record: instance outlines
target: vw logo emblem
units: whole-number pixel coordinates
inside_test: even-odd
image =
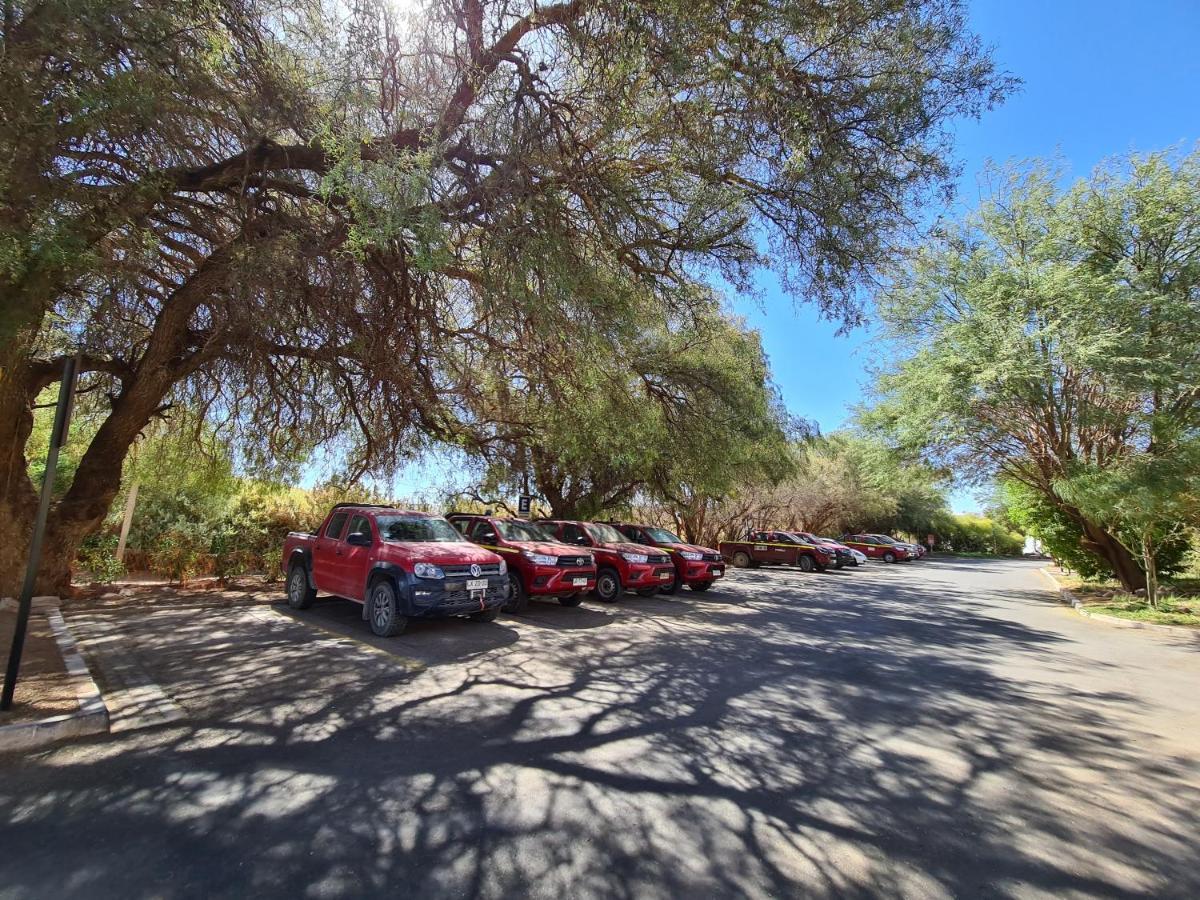
[[[470,572],[473,577],[478,577],[481,573],[481,567],[477,564],[472,564],[470,568]]]

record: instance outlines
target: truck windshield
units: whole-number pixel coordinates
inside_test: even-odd
[[[517,542],[551,541],[555,540],[549,533],[533,523],[528,523],[511,520],[500,520],[495,522],[500,534],[505,540]]]
[[[599,523],[591,523],[586,526],[593,539],[601,543],[627,543],[628,539],[614,528],[610,525]]]
[[[678,544],[683,542],[679,537],[664,529],[651,527],[645,529],[645,533],[654,541],[658,543],[671,544]]]
[[[380,534],[384,541],[403,542],[463,542],[464,538],[447,520],[437,517],[415,516],[380,515],[376,519]]]

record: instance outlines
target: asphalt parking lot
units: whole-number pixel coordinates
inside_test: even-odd
[[[1196,818],[1200,799],[1200,642],[1090,623],[1056,603],[1031,563],[940,560],[820,575],[788,570],[742,570],[710,592],[565,608],[548,602],[490,624],[461,620],[418,622],[398,638],[374,639],[351,604],[326,599],[301,614],[279,607],[159,610],[100,623],[121,635],[109,651],[144,672],[184,713],[182,720],[0,759],[0,897],[401,896],[437,897],[1200,896]]]

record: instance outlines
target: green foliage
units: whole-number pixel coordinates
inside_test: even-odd
[[[1045,551],[1085,578],[1095,578],[1111,574],[1111,570],[1097,555],[1086,550],[1082,547],[1083,533],[1078,523],[1063,512],[1060,505],[1047,498],[1045,494],[1015,480],[1001,480],[1000,489],[1008,519],[1024,532],[1040,540]]]
[[[78,556],[78,564],[91,575],[93,582],[110,583],[125,575],[125,565],[115,556],[119,539],[117,534],[109,532],[100,532],[90,536],[83,541]]]
[[[1024,539],[1022,535],[1008,529],[1001,523],[987,516],[964,514],[950,514],[940,519],[933,532],[937,535],[939,548],[961,552],[1013,556],[1020,555],[1024,548]]]
[[[1181,157],[1163,153],[1131,158],[1101,169],[1066,192],[1056,189],[1056,172],[1043,165],[1003,173],[1001,190],[961,224],[945,226],[917,251],[877,302],[895,354],[878,378],[878,403],[864,418],[902,446],[920,450],[964,480],[984,481],[998,474],[1027,485],[1094,539],[1117,533],[1140,516],[1129,502],[1101,509],[1082,498],[1099,496],[1096,489],[1074,490],[1067,486],[1083,472],[1115,472],[1140,455],[1162,459],[1196,437],[1200,426],[1200,357],[1195,352],[1200,326],[1200,154]],[[1104,564],[1131,581],[1130,554],[1111,540],[1085,540],[1083,547],[1105,554]],[[1165,509],[1163,493],[1137,507]],[[1089,509],[1073,506],[1060,487]]]

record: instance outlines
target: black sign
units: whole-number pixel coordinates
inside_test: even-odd
[[[518,514],[524,516],[530,514],[532,497],[529,495],[523,494],[519,495],[518,504]]]

